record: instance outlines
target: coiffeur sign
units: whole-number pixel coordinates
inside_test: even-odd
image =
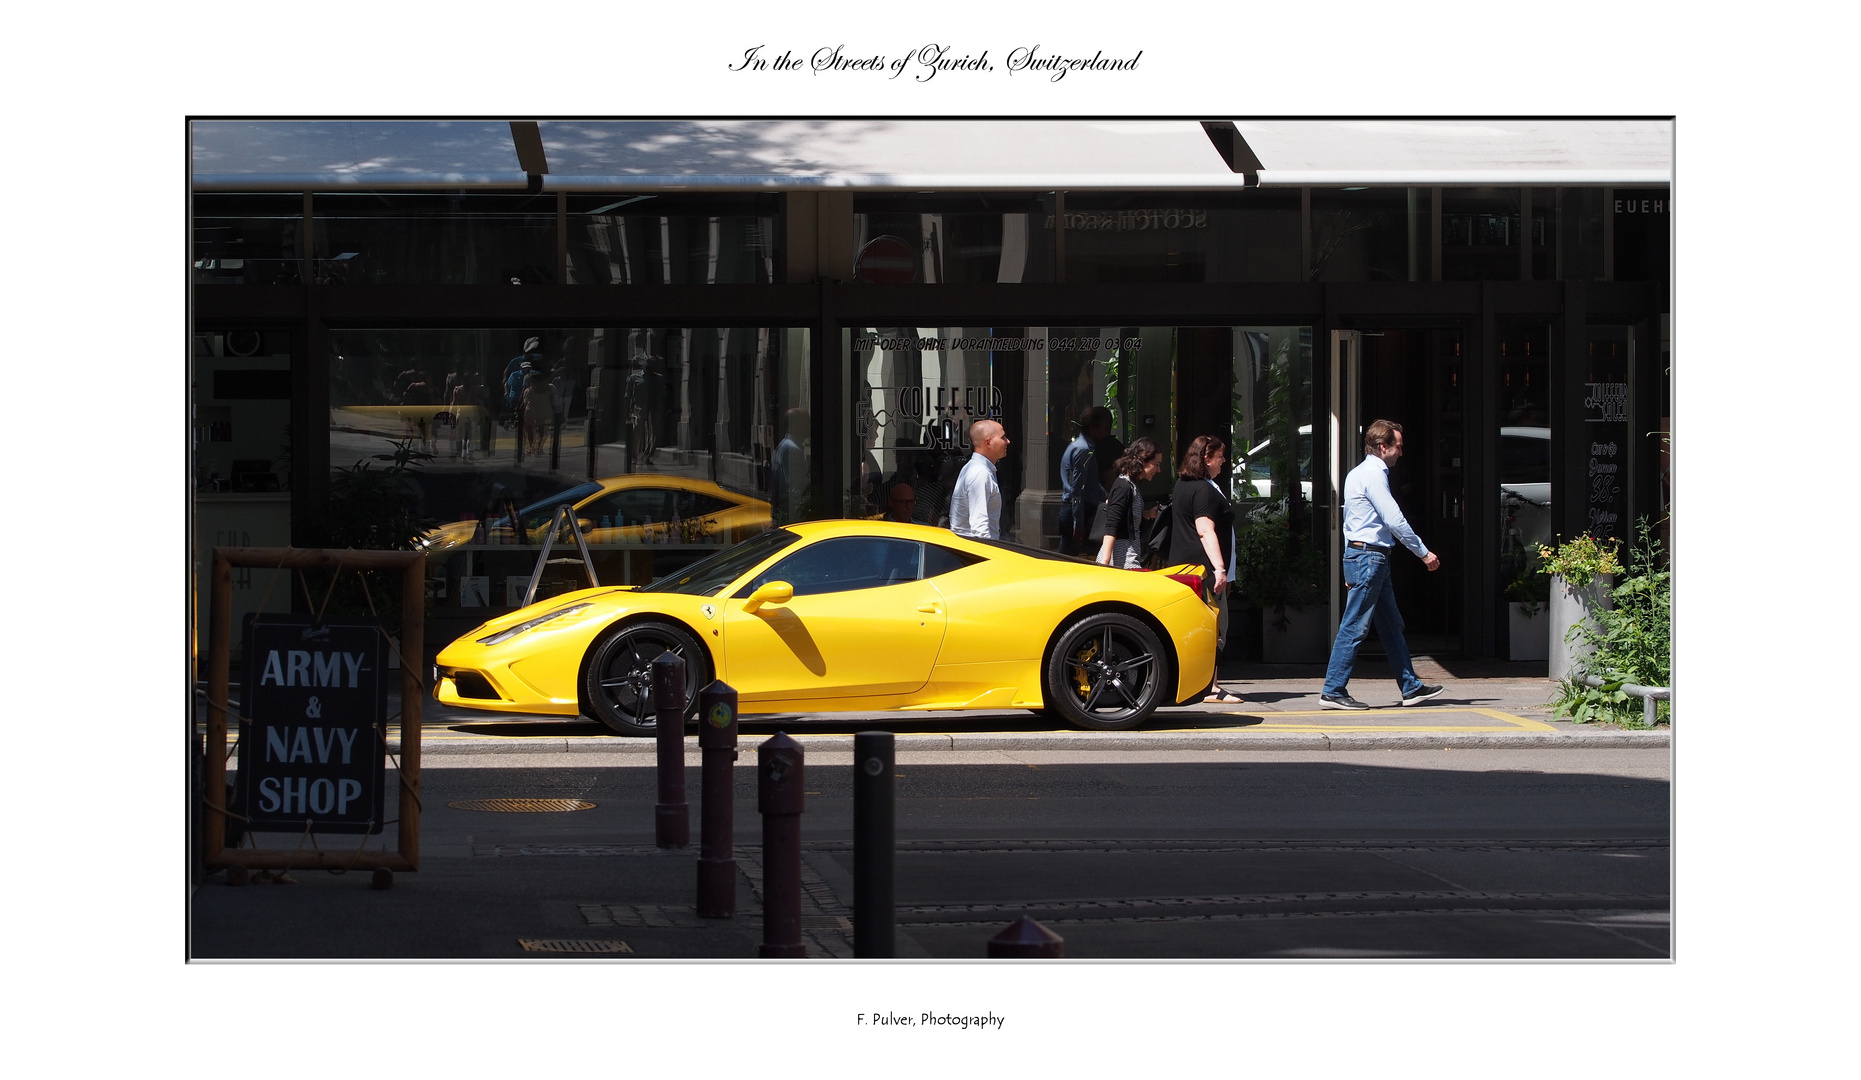
[[[386,701],[386,642],[373,623],[326,621],[316,626],[305,616],[247,618],[244,651],[246,666],[242,702],[246,722],[239,741],[239,812],[247,819],[245,829],[260,831],[372,833],[382,832]]]

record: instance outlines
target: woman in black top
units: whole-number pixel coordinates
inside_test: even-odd
[[[1217,655],[1224,649],[1229,620],[1228,585],[1234,547],[1234,512],[1231,502],[1217,481],[1226,461],[1226,443],[1217,436],[1200,436],[1191,442],[1178,468],[1179,479],[1172,496],[1173,525],[1168,563],[1201,563],[1211,582],[1218,612]],[[1243,699],[1213,683],[1205,702],[1237,702]]]
[[[1141,522],[1156,517],[1156,506],[1147,506],[1136,486],[1137,480],[1149,480],[1159,471],[1163,460],[1162,451],[1149,438],[1138,438],[1126,449],[1116,465],[1118,476],[1109,487],[1093,531],[1104,534],[1097,560],[1100,564],[1129,569],[1141,569],[1142,561],[1139,542],[1142,538]]]

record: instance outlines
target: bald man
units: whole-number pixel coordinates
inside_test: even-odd
[[[959,535],[981,539],[1000,539],[1001,498],[997,477],[997,463],[1005,457],[1010,442],[999,422],[983,419],[973,423],[968,431],[973,453],[957,477],[951,502],[950,528]]]

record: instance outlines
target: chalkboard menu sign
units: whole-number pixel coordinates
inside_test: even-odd
[[[237,812],[245,817],[244,830],[273,832],[376,833],[382,832],[387,672],[387,642],[374,622],[327,620],[317,623],[302,615],[247,616],[244,639]]]
[[[1628,408],[1629,388],[1627,382],[1590,382],[1585,385],[1583,442],[1578,451],[1587,456],[1588,501],[1586,530],[1597,536],[1624,538],[1627,509]]]

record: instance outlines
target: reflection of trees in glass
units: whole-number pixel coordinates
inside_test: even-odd
[[[1323,574],[1323,560],[1311,533],[1311,516],[1302,483],[1310,474],[1310,439],[1301,437],[1301,420],[1310,421],[1310,329],[1302,327],[1268,331],[1244,331],[1257,411],[1250,428],[1240,393],[1234,396],[1233,428],[1237,433],[1252,432],[1251,445],[1235,448],[1234,493],[1241,499],[1269,500],[1242,514],[1237,522],[1237,579],[1248,602],[1276,607],[1295,606],[1314,602]],[[1263,492],[1257,478],[1263,473],[1267,483]]]

